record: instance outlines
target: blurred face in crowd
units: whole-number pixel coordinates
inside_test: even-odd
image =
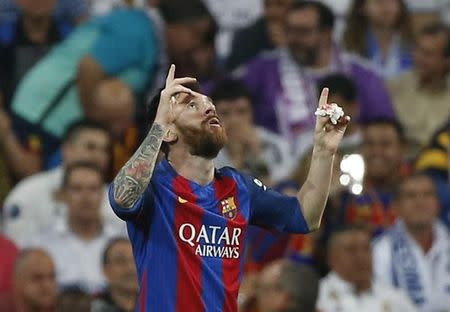
[[[174,122],[175,128],[173,132],[177,137],[171,138],[172,142],[177,141],[188,146],[192,155],[198,156],[211,159],[216,157],[221,148],[225,145],[227,138],[225,130],[217,115],[215,107],[210,98],[195,91],[193,96],[185,93],[180,93],[175,97],[178,105],[182,105],[182,111],[178,119]]]
[[[417,177],[413,177],[403,182],[400,188],[398,198],[395,202],[395,206],[398,214],[409,228],[414,228],[418,229],[431,226],[437,219],[439,211],[439,203],[437,197],[435,186],[430,178],[425,176],[419,176]]]
[[[403,157],[403,146],[398,134],[394,126],[387,124],[373,124],[364,128],[363,135],[362,153],[365,162],[366,170],[365,177],[370,182],[383,181],[394,174],[398,175]]]
[[[307,7],[300,10],[295,10],[288,13],[286,25],[286,38],[289,49],[294,59],[300,64],[306,66],[311,66],[315,64],[321,41],[321,33],[319,22],[319,14],[315,8]]]
[[[217,114],[218,114],[224,126],[229,140],[239,140],[241,134],[243,134],[242,128],[249,125],[253,126],[253,113],[251,104],[250,99],[244,97],[240,97],[232,100],[221,100],[216,103]]]
[[[129,292],[134,290],[137,295],[138,287],[137,275],[131,245],[129,241],[123,240],[115,243],[109,250],[104,268],[104,272],[109,284],[110,288]]]
[[[450,68],[450,56],[446,57],[444,53],[447,42],[447,38],[445,34],[428,35],[421,35],[417,40],[413,55],[416,72],[421,82],[427,82],[437,80],[435,79],[445,77]]]
[[[119,139],[123,137],[127,129],[132,125],[135,111],[134,95],[128,86],[118,79],[109,79],[100,83],[94,95],[94,101],[97,109],[91,113],[91,118],[101,123],[107,127],[115,138]]]
[[[371,238],[369,232],[361,230],[352,230],[336,234],[330,243],[329,252],[329,264],[331,269],[335,272],[343,279],[354,285],[357,289],[364,290],[369,288],[372,276]]]
[[[281,262],[275,262],[265,268],[260,274],[259,278],[257,282],[257,290],[256,294],[258,310],[260,312],[279,312],[283,311],[288,307],[289,303],[289,296],[282,288],[280,280],[282,272],[282,266]]]
[[[266,19],[270,22],[272,21],[275,22],[280,22],[284,21],[285,18],[292,0],[264,0],[265,15]]]
[[[41,250],[33,250],[31,252],[18,262],[16,270],[15,285],[19,304],[23,304],[25,307],[29,308],[28,311],[49,311],[56,305],[57,295],[57,287],[54,263],[48,254]]]
[[[72,170],[67,180],[64,192],[69,211],[69,218],[73,218],[81,222],[85,221],[87,222],[99,219],[101,214],[100,209],[104,193],[104,186],[102,177],[100,173],[90,168],[79,167]]]
[[[365,14],[373,25],[380,28],[386,29],[390,29],[395,27],[400,14],[401,7],[400,2],[402,0],[366,0],[366,3],[364,7]]]
[[[64,162],[67,165],[79,161],[86,161],[93,162],[106,172],[109,165],[109,159],[110,137],[108,133],[99,129],[84,129],[79,132],[78,135],[69,142],[65,142],[62,149]]]
[[[27,14],[34,17],[45,17],[50,16],[53,12],[56,5],[56,0],[17,0],[17,2],[21,9]]]

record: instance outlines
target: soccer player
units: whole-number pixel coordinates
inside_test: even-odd
[[[167,77],[165,88],[150,103],[149,110],[151,129],[138,150],[120,171],[110,187],[109,195],[112,207],[117,215],[126,221],[138,272],[140,288],[137,311],[237,311],[237,298],[244,260],[246,231],[249,224],[254,224],[279,231],[305,233],[315,230],[319,227],[329,191],[333,158],[350,118],[342,117],[337,125],[333,125],[327,117],[316,117],[315,143],[309,176],[295,198],[284,196],[268,188],[258,180],[227,167],[218,170],[214,168],[213,160],[226,142],[226,134],[210,99],[204,95],[187,87],[196,83],[194,78],[175,78],[175,68],[172,64]],[[322,91],[319,102],[320,107],[327,107],[328,88]],[[165,155],[164,159],[156,164],[160,149]]]

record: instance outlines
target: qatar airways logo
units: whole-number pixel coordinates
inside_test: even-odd
[[[202,225],[199,230],[195,228],[195,226],[189,223],[184,223],[179,228],[178,233],[180,240],[194,248],[195,248],[195,254],[204,257],[212,257],[236,259],[240,258],[240,237],[242,233],[242,228],[237,228],[229,229],[226,227],[207,225]]]

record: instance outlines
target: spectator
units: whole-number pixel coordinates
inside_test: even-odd
[[[138,286],[136,269],[133,256],[132,247],[128,239],[124,238],[118,238],[110,241],[105,249],[103,256],[103,269],[109,286],[108,290],[100,295],[93,303],[92,312],[130,312],[134,311],[138,293]]]
[[[343,39],[345,48],[349,51],[370,59],[377,67],[385,78],[391,78],[408,69],[412,66],[411,46],[412,46],[413,33],[408,9],[404,0],[355,0],[353,4],[349,17],[349,21],[346,28]]]
[[[74,121],[84,116],[90,118],[98,109],[93,99],[93,95],[102,81],[112,78],[117,78],[125,82],[136,95],[144,96],[152,82],[159,81],[158,70],[164,67],[165,57],[162,40],[163,35],[158,26],[162,24],[153,9],[147,14],[139,10],[126,9],[114,11],[105,16],[94,19],[80,26],[64,42],[59,45],[36,66],[21,82],[14,97],[12,105],[17,141],[25,144],[30,136],[39,141],[41,146],[41,154],[24,153],[38,163],[47,164],[48,158],[57,148],[65,128]],[[163,1],[160,10],[167,25],[165,29],[169,54],[175,63],[184,61],[198,45],[205,31],[202,25],[202,17],[208,14],[203,6],[180,0]],[[137,106],[137,112],[142,113],[145,108]],[[9,149],[14,157],[13,151]]]
[[[374,254],[374,264],[375,280],[382,283],[399,287],[405,291],[416,305],[420,311],[446,311],[450,306],[450,298],[448,294],[448,288],[450,284],[450,272],[448,266],[450,259],[450,238],[448,230],[438,221],[439,205],[437,198],[436,189],[430,177],[420,173],[405,179],[398,189],[395,204],[399,219],[390,231],[375,243],[373,250]]]
[[[20,254],[15,264],[14,279],[15,299],[16,307],[15,311],[19,312],[46,311],[55,311],[57,296],[57,286],[55,276],[55,271],[54,262],[47,252],[41,249],[25,249]]]
[[[328,243],[328,256],[331,272],[320,281],[318,307],[321,312],[342,311],[348,312],[359,311],[371,311],[382,312],[386,311],[407,312],[412,312],[416,310],[405,293],[383,284],[371,281],[373,274],[372,269],[371,236],[369,231],[361,227],[352,226],[339,229],[333,234]]]
[[[12,287],[14,268],[15,263],[18,256],[18,250],[16,246],[4,236],[0,234],[0,254],[2,255],[0,258],[0,306],[9,306],[12,302]]]
[[[286,27],[287,48],[283,48],[256,58],[235,73],[246,82],[254,98],[256,123],[282,135],[294,145],[299,134],[312,129],[316,107],[316,81],[331,73],[339,72],[348,74],[355,81],[360,105],[360,117],[364,120],[378,116],[393,116],[390,99],[381,79],[374,71],[359,60],[339,51],[338,47],[333,43],[332,36],[334,17],[329,8],[318,2],[312,1],[301,1],[295,3],[291,8],[287,16]]]
[[[336,194],[329,202],[329,206],[327,211],[330,223],[327,225],[332,227],[337,224],[363,224],[370,228],[370,229],[375,236],[380,234],[395,221],[396,215],[392,205],[393,190],[400,181],[404,172],[403,162],[404,160],[404,137],[403,130],[397,122],[384,119],[379,119],[368,122],[363,125],[363,139],[361,149],[362,156],[365,164],[363,186],[362,192],[358,194],[345,190]]]
[[[315,307],[318,293],[318,285],[319,279],[317,274],[310,267],[297,264],[288,260],[278,260],[269,265],[260,273],[257,284],[257,291],[256,295],[258,310],[260,312],[280,312],[287,311],[310,312],[316,311]]]
[[[49,171],[37,174],[20,182],[7,197],[4,208],[4,232],[20,246],[26,245],[36,234],[52,225],[55,218],[60,217],[65,217],[67,213],[67,208],[62,199],[60,192],[64,174],[67,167],[78,161],[89,161],[97,164],[105,175],[109,165],[108,155],[110,144],[109,134],[101,125],[88,121],[80,121],[72,125],[66,133],[62,147],[63,165]],[[116,232],[124,232],[125,224],[112,214],[107,198],[106,187],[105,185],[101,211],[107,224],[114,228]]]
[[[57,307],[56,312],[69,312],[92,311],[92,302],[93,300],[91,295],[79,287],[75,286],[64,287],[58,297]]]
[[[396,113],[404,129],[411,148],[409,152],[410,157],[416,156],[419,150],[424,147],[438,128],[447,121],[450,116],[450,83],[448,74],[450,67],[450,36],[449,29],[445,26],[441,24],[433,24],[425,28],[417,38],[416,45],[414,52],[414,68],[410,71],[390,82],[390,87]]]
[[[63,180],[63,190],[68,209],[66,219],[60,218],[55,220],[51,226],[34,237],[30,245],[44,247],[52,256],[55,262],[57,270],[57,279],[60,286],[76,285],[91,293],[98,291],[105,285],[101,267],[101,255],[109,239],[114,235],[112,230],[104,221],[101,215],[101,202],[103,198],[103,177],[101,169],[92,163],[84,162],[77,162],[70,165],[66,168]]]
[[[216,107],[217,112],[225,127],[228,139],[228,143],[221,151],[215,161],[216,167],[231,166],[240,170],[245,170],[250,174],[264,180],[263,182],[268,185],[275,183],[288,176],[292,167],[291,157],[288,143],[281,137],[261,127],[255,126],[253,120],[253,111],[251,98],[245,86],[240,82],[233,80],[229,80],[221,82],[217,85],[211,95]]]
[[[284,28],[285,20],[289,7],[294,0],[264,0],[264,16],[259,18],[251,24],[237,31],[234,36],[231,47],[230,54],[227,60],[227,68],[234,69],[255,57],[260,53],[266,50],[271,50],[286,43]]]

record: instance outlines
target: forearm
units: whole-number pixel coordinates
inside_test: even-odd
[[[332,174],[332,169],[334,154],[329,151],[314,147],[310,167],[307,178],[297,195],[297,197],[301,205],[303,214],[310,230],[315,230],[319,228],[329,193]]]
[[[20,143],[12,132],[5,135],[1,140],[0,148],[1,148],[11,169],[15,177],[20,179],[31,175],[38,172],[41,168],[41,164],[42,160],[39,154],[28,151],[22,147]]]
[[[157,123],[154,123],[145,139],[138,149],[128,162],[123,166],[114,180],[114,184],[113,188],[115,201],[121,206],[125,208],[130,208],[136,203],[147,187],[151,179],[161,145],[167,128]]]

